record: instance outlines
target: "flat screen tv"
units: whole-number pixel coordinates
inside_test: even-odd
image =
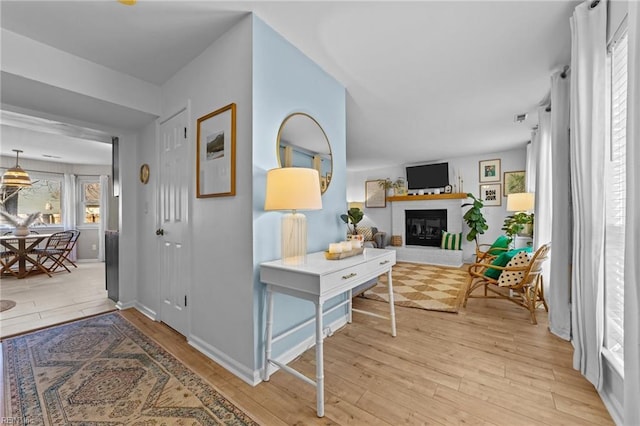
[[[449,184],[448,163],[438,163],[432,164],[406,167],[407,182],[409,190],[416,190],[432,188],[442,188]]]

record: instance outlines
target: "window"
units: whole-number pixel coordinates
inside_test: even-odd
[[[18,191],[17,195],[11,196],[6,192],[3,197],[9,197],[5,204],[7,211],[18,216],[25,217],[29,214],[35,212],[42,212],[41,222],[46,225],[53,224],[62,224],[61,194],[63,176],[56,174],[27,171],[32,181],[32,186],[27,188],[23,188]]]
[[[78,218],[80,223],[84,225],[96,225],[100,223],[100,183],[96,179],[90,178],[80,178],[78,187],[80,191],[79,204],[80,210]]]
[[[623,338],[624,322],[624,262],[626,190],[626,137],[627,95],[627,35],[625,31],[610,48],[610,80],[609,84],[610,100],[610,145],[609,158],[606,164],[607,191],[605,200],[607,212],[605,226],[605,347],[607,356],[622,374],[624,362],[624,342]]]

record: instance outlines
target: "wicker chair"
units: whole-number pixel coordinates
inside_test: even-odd
[[[535,313],[536,309],[542,304],[548,313],[548,307],[544,298],[542,270],[542,265],[547,258],[550,250],[550,242],[540,247],[533,255],[528,265],[516,267],[504,267],[492,265],[485,260],[471,265],[469,269],[469,281],[463,305],[465,308],[469,298],[504,298],[528,310],[532,324],[537,324]],[[488,268],[499,269],[502,275],[506,272],[523,272],[523,277],[517,282],[507,286],[498,286],[499,280],[484,275]],[[479,295],[471,293],[481,287],[485,288],[483,294]]]

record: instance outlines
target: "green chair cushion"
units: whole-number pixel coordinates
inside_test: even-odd
[[[510,243],[510,239],[506,236],[505,235],[501,235],[493,243],[488,251],[489,254],[494,255],[498,255],[504,253],[505,251],[506,250],[503,250],[508,248]]]
[[[532,247],[526,247],[524,248],[515,249],[504,252],[497,256],[491,264],[497,266],[505,267],[514,256],[518,253],[523,251],[528,253],[532,253]],[[488,267],[484,274],[486,276],[494,279],[498,279],[502,271],[503,270]]]

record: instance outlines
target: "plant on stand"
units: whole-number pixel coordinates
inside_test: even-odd
[[[534,213],[519,212],[505,218],[502,229],[512,242],[516,235],[532,236],[534,217]]]
[[[466,237],[468,241],[475,241],[478,246],[477,236],[483,234],[488,228],[488,226],[481,210],[484,205],[482,201],[478,199],[471,193],[466,193],[469,198],[473,199],[473,203],[465,203],[461,207],[470,206],[472,207],[464,214],[463,218],[470,229],[470,230]]]

